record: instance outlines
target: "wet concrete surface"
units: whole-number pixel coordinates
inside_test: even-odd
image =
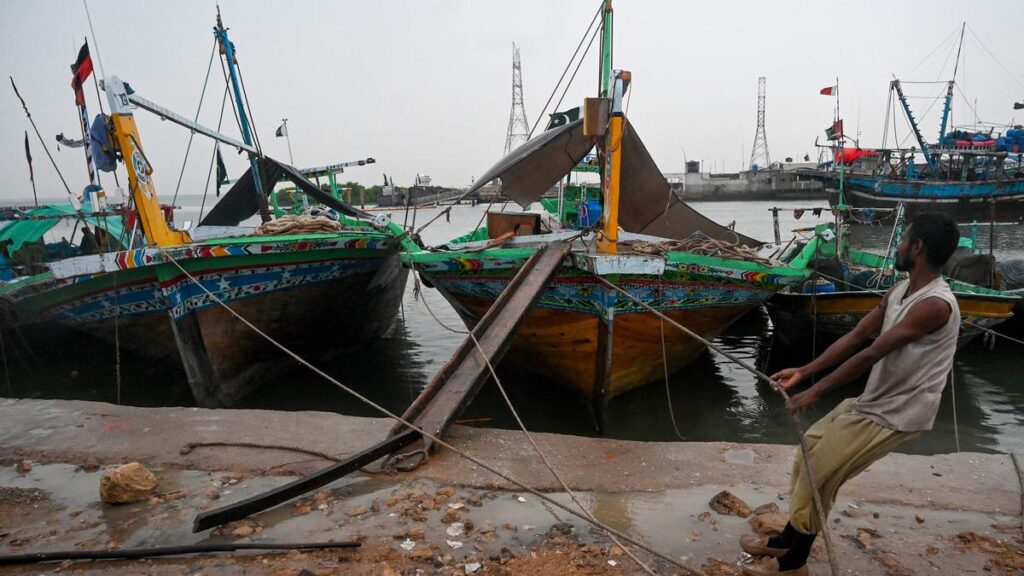
[[[361,474],[337,481],[319,492],[220,529],[192,534],[192,519],[199,512],[262,492],[329,463],[284,450],[208,447],[180,453],[187,442],[221,440],[301,447],[342,455],[356,451],[386,431],[388,422],[314,413],[280,415],[254,411],[124,408],[95,402],[13,401],[0,404],[0,555],[41,551],[165,546],[202,542],[302,542],[360,539],[364,548],[356,552],[245,554],[214,558],[0,568],[0,573],[288,573],[392,574],[466,573],[466,565],[480,564],[479,573],[564,574],[638,573],[638,568],[597,529],[443,450],[416,472],[394,476]],[[783,511],[792,447],[714,443],[656,444],[538,435],[539,443],[595,518],[688,565],[695,573],[729,574],[744,560],[735,541],[753,528],[750,520],[711,511],[707,502],[725,488],[755,507],[774,503]],[[889,574],[1018,573],[1024,565],[1020,527],[1020,485],[1009,456],[965,454],[926,457],[893,454],[875,465],[843,491],[830,523],[841,568],[847,574]],[[571,504],[518,432],[456,428],[452,442],[565,504]],[[100,470],[88,471],[81,465],[91,458],[109,465],[138,459],[152,469],[160,482],[157,496],[136,504],[108,505],[98,501]],[[812,563],[814,574],[828,574],[823,550],[816,550]],[[663,574],[686,572],[640,553]],[[32,468],[20,473],[13,464],[26,457]],[[784,515],[757,516],[767,525]]]

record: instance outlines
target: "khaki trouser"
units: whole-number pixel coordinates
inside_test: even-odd
[[[850,398],[842,402],[832,411],[809,428],[804,437],[809,456],[812,473],[820,491],[820,496],[826,517],[833,506],[839,489],[843,484],[863,471],[870,465],[901,445],[917,436],[920,432],[901,432],[884,427],[861,415],[852,414],[850,410],[854,399]],[[803,462],[802,451],[798,450],[792,467],[790,493],[790,522],[795,529],[804,534],[817,534],[821,528],[818,516],[815,512],[811,489]]]

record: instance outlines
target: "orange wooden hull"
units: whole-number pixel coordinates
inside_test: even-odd
[[[704,346],[669,324],[664,327],[664,353],[663,357],[661,319],[646,311],[616,314],[611,325],[610,350],[602,346],[602,332],[608,334],[607,325],[595,315],[557,309],[538,307],[529,311],[505,358],[522,369],[542,374],[566,385],[601,408],[601,404],[622,393],[664,378],[664,356],[670,374],[678,371],[690,363],[704,350]],[[704,337],[713,338],[754,306],[754,304],[665,311],[666,315]],[[486,299],[456,295],[456,308],[470,326],[485,313],[492,302]]]

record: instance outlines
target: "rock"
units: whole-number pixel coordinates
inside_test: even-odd
[[[925,523],[925,519],[921,516],[918,514],[915,515],[915,520],[919,525]]]
[[[15,470],[19,473],[23,474],[27,473],[31,471],[33,467],[29,461],[25,460],[18,460],[15,465]]]
[[[437,495],[442,496],[446,498],[450,497],[455,494],[455,488],[451,486],[446,486],[437,490]]]
[[[445,512],[440,521],[445,524],[450,524],[460,520],[459,509],[450,509]]]
[[[100,469],[100,462],[94,457],[88,457],[81,467],[83,471],[88,472],[94,472]]]
[[[871,515],[871,512],[862,508],[852,506],[843,509],[842,514],[848,517],[857,519],[861,518],[865,518]]]
[[[366,514],[368,510],[365,506],[359,506],[346,511],[347,516],[353,517],[360,516]]]
[[[727,490],[723,490],[714,496],[709,502],[709,506],[715,511],[724,515],[734,515],[745,518],[751,514],[751,509],[744,501]]]
[[[620,557],[625,555],[625,551],[618,546],[613,546],[608,550],[608,555],[612,557]]]
[[[704,522],[708,520],[711,516],[710,512],[704,511],[697,515],[696,519],[699,521]]]
[[[748,522],[753,529],[760,534],[771,536],[781,533],[788,521],[787,515],[780,513],[762,513],[764,514],[753,515],[748,518]]]
[[[206,495],[207,499],[212,500],[217,500],[220,498],[220,494],[217,490],[212,490]]]
[[[424,528],[420,527],[414,527],[409,529],[406,533],[406,537],[415,540],[423,540],[425,536],[425,532]]]
[[[474,507],[478,507],[482,506],[482,498],[478,495],[474,495],[467,496],[467,502]]]
[[[230,532],[231,535],[239,538],[243,538],[248,537],[255,533],[255,529],[251,526],[247,525],[243,525],[235,528]]]
[[[312,510],[311,506],[305,505],[301,506],[297,506],[293,514],[295,516],[299,516],[309,514]]]
[[[108,503],[129,503],[146,499],[156,490],[158,483],[154,475],[137,461],[104,471],[100,481],[100,496],[102,501]]]
[[[772,513],[779,513],[780,509],[777,503],[773,502],[768,502],[770,503],[763,504],[754,509],[752,513],[755,515],[761,514]]]

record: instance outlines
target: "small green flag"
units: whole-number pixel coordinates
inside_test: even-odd
[[[561,126],[566,125],[579,119],[581,111],[580,106],[572,109],[551,114],[549,123],[545,130],[549,130]]]
[[[1014,110],[1017,110],[1024,109],[1024,102],[1016,102],[1014,105]]]

